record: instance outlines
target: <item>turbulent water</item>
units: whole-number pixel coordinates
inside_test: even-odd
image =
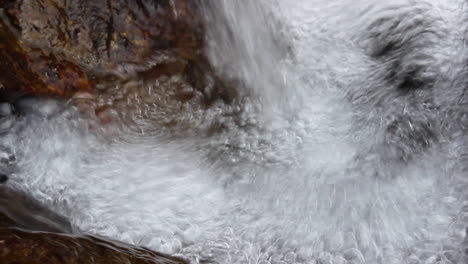
[[[151,122],[136,116],[131,129],[125,129],[109,140],[99,136],[71,102],[37,101],[25,103],[32,109],[16,121],[11,133],[5,135],[2,142],[16,154],[19,169],[8,183],[24,190],[71,220],[73,225],[82,232],[101,235],[187,258],[194,263],[373,263],[465,263],[464,242],[468,218],[467,138],[465,134],[468,124],[466,29],[466,3],[461,0],[395,0],[389,1],[365,0],[220,0],[204,2],[203,11],[207,29],[206,54],[219,75],[237,84],[241,100],[230,105],[216,103],[206,110],[192,109],[180,113],[180,118],[202,126],[213,123],[222,124],[225,130],[207,136],[194,133],[185,133],[177,136],[150,126]]]

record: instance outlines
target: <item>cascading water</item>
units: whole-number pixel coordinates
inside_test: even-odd
[[[231,105],[217,104],[201,113],[197,110],[180,113],[180,118],[186,120],[204,120],[193,124],[220,122],[228,129],[210,136],[169,137],[164,133],[144,132],[149,125],[138,119],[139,129],[125,130],[110,142],[85,129],[89,121],[82,119],[75,109],[65,102],[29,102],[35,109],[18,120],[3,142],[18,156],[18,170],[9,183],[28,192],[71,220],[73,225],[82,232],[101,235],[184,257],[195,263],[463,263],[467,205],[463,98],[465,86],[463,23],[466,19],[464,1],[372,1],[272,0],[250,1],[219,0],[203,2],[202,7],[207,29],[206,55],[219,75],[238,84],[240,99]]]

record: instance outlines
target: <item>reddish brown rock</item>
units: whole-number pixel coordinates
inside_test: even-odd
[[[38,95],[63,96],[69,96],[78,91],[90,90],[91,86],[86,74],[75,64],[69,61],[61,59],[45,51],[27,46],[21,41],[4,21],[0,19],[0,81],[3,91],[19,93],[28,93]]]
[[[107,80],[106,76],[117,74],[113,79],[118,79],[125,75],[147,71],[154,77],[183,72],[188,62],[199,58],[202,45],[202,27],[197,15],[194,1],[181,0],[177,1],[163,0],[152,1],[136,0],[120,0],[116,1],[102,0],[95,1],[79,0],[73,1],[55,0],[22,1],[12,0],[0,2],[3,13],[0,17],[0,54],[1,66],[0,82],[5,89],[50,95],[69,96],[78,91],[94,90],[95,84]]]
[[[237,95],[218,78],[203,55],[203,28],[196,4],[197,0],[36,0],[32,1],[10,0],[0,0],[0,100],[12,100],[24,94],[40,96],[74,98],[83,111],[95,115],[103,124],[110,123],[116,118],[137,115],[165,127],[191,127],[192,118],[179,119],[184,111],[198,110],[208,107],[218,100],[229,102]],[[2,228],[0,232],[0,263],[183,263],[183,261],[146,250],[89,237],[80,237],[46,233],[38,233]],[[62,224],[67,222],[26,196],[0,188],[0,227],[18,227],[45,231],[68,232],[68,228],[63,229]]]
[[[139,0],[101,0],[97,1],[79,0],[72,1],[60,0],[40,0],[36,1],[14,1],[8,5],[7,12],[11,24],[18,28],[20,38],[25,42],[33,46],[51,50],[54,54],[63,53],[65,57],[89,68],[107,71],[116,70],[122,64],[133,64],[137,66],[143,66],[152,56],[165,55],[186,59],[194,59],[200,49],[202,32],[200,22],[195,13],[194,1],[185,1],[157,0],[153,1]]]
[[[0,85],[4,94],[20,94],[25,93],[42,96],[52,96],[71,97],[78,94],[88,94],[85,105],[85,112],[94,114],[106,124],[113,120],[108,112],[115,112],[124,119],[131,120],[138,118],[148,119],[157,127],[176,127],[179,131],[194,127],[193,118],[180,117],[187,112],[200,113],[217,101],[229,104],[237,95],[234,89],[218,78],[203,54],[204,28],[196,0],[92,0],[46,0],[28,1],[12,0],[0,2],[3,13],[0,17]]]
[[[185,262],[181,259],[153,252],[147,249],[134,247],[120,243],[106,241],[98,238],[89,236],[81,237],[69,235],[37,232],[29,232],[17,229],[10,229],[0,228],[0,263],[5,264],[85,264],[120,264],[124,263],[131,264],[180,264]]]

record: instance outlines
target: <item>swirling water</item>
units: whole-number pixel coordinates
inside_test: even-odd
[[[143,120],[135,121],[141,128],[125,130],[112,140],[105,140],[86,127],[88,122],[67,102],[28,102],[34,110],[17,120],[12,132],[4,136],[4,142],[18,157],[18,170],[9,184],[24,189],[55,210],[70,218],[74,226],[83,232],[101,235],[183,257],[197,263],[464,263],[465,231],[468,222],[466,160],[466,102],[465,2],[460,0],[434,1],[376,1],[270,0],[248,1],[219,0],[204,2],[203,11],[207,27],[207,57],[221,76],[237,81],[242,100],[232,105],[216,104],[207,110],[181,112],[179,117],[197,124],[219,122],[228,128],[217,134],[206,136],[191,134],[177,137],[168,136],[164,130],[144,131],[149,125]]]

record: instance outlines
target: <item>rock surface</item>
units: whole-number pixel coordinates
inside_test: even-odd
[[[204,44],[204,29],[199,6],[196,0],[156,0],[152,1],[138,0],[73,0],[49,0],[27,1],[11,0],[0,2],[0,99],[11,101],[25,94],[52,97],[78,98],[79,104],[84,110],[106,123],[114,119],[133,120],[139,118],[148,120],[157,127],[177,127],[179,131],[193,127],[192,120],[202,117],[181,117],[181,113],[202,113],[216,101],[230,103],[238,95],[214,71],[203,54]]]
[[[161,68],[161,71],[181,71],[188,60],[195,59],[201,47],[200,32],[201,27],[194,14],[193,1],[177,1],[163,0],[153,1],[129,0],[109,1],[105,0],[95,1],[79,0],[75,1],[57,0],[19,1],[0,1],[0,44],[1,70],[0,81],[4,89],[29,92],[36,94],[68,96],[79,91],[91,91],[98,82],[97,78],[114,73],[123,73],[133,70],[137,71],[152,68]]]
[[[71,235],[72,228],[68,220],[50,210],[20,191],[11,188],[3,183],[0,187],[0,263],[5,264],[34,264],[53,263],[62,264],[110,264],[114,263],[145,264],[157,264],[186,263],[181,259],[164,255],[144,248],[134,247],[123,243],[113,242],[91,236]],[[17,227],[35,231],[22,230]]]
[[[0,263],[7,264],[42,264],[46,263],[51,264],[120,264],[124,263],[135,264],[165,264],[186,263],[182,260],[177,258],[156,253],[146,249],[127,246],[123,244],[115,243],[89,236],[81,237],[59,234],[35,232],[29,232],[17,229],[6,228],[0,228]]]
[[[0,186],[0,227],[16,227],[25,228],[31,230],[51,232],[68,233],[73,232],[73,229],[69,221],[64,217],[54,212],[33,199],[25,193],[10,187],[5,183]]]

